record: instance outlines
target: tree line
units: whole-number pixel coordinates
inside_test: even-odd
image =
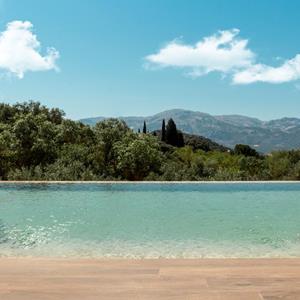
[[[184,134],[177,129],[175,122],[171,118],[166,125],[164,119],[160,130],[148,133],[145,121],[142,132],[135,132],[128,127],[125,122],[117,119],[109,119],[102,121],[91,127],[80,122],[67,119],[63,111],[57,108],[48,108],[37,102],[26,102],[13,105],[5,104],[0,104],[0,180],[289,180],[300,180],[300,150],[282,151],[276,151],[266,155],[259,154],[256,150],[246,145],[237,145],[233,150],[213,150],[201,143],[196,147],[192,144],[188,144]]]

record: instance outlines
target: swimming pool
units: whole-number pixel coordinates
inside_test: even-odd
[[[34,184],[16,184],[0,183],[0,256],[110,257],[145,258],[165,257],[170,258],[235,257],[300,257],[300,183],[135,183],[113,183]]]

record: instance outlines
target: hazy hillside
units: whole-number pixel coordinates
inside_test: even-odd
[[[203,136],[224,145],[231,147],[239,143],[248,144],[253,147],[262,152],[268,152],[274,150],[300,148],[300,119],[294,118],[284,118],[265,122],[258,119],[244,116],[236,115],[213,116],[205,113],[177,109],[165,111],[148,117],[121,117],[132,129],[137,130],[142,128],[143,122],[145,120],[150,131],[160,129],[161,125],[162,119],[168,119],[172,117],[175,121],[178,128],[184,132]],[[82,123],[93,125],[97,122],[106,118],[101,117],[96,118],[81,119]]]

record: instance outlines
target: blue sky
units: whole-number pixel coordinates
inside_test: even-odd
[[[277,0],[226,1],[170,0],[53,0],[49,1],[27,0],[1,0],[0,5],[0,31],[7,40],[0,42],[0,100],[11,103],[33,99],[48,105],[62,108],[68,116],[75,119],[94,116],[149,115],[172,108],[183,108],[215,114],[242,114],[256,117],[266,120],[285,116],[300,117],[300,55],[300,23],[299,18],[300,2]],[[205,53],[206,41],[219,41],[223,35],[229,37],[229,41]],[[26,39],[33,32],[41,47],[28,46]],[[15,47],[19,38],[22,42],[19,47]],[[7,60],[5,53],[12,47]],[[47,53],[47,47],[53,47]],[[229,47],[231,51],[223,53]]]

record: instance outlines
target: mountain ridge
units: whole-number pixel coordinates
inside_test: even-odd
[[[226,146],[232,148],[237,144],[247,144],[261,152],[269,152],[275,150],[287,150],[300,148],[300,118],[293,118],[285,117],[268,121],[263,121],[257,118],[240,115],[212,115],[198,111],[194,111],[181,109],[173,109],[157,113],[151,116],[141,117],[140,116],[118,117],[126,122],[128,126],[134,130],[141,129],[145,119],[148,130],[153,131],[161,128],[162,119],[166,119],[173,118],[178,128],[184,132],[191,134],[201,135]],[[80,121],[86,124],[93,125],[100,121],[108,118],[105,117],[83,118]]]

